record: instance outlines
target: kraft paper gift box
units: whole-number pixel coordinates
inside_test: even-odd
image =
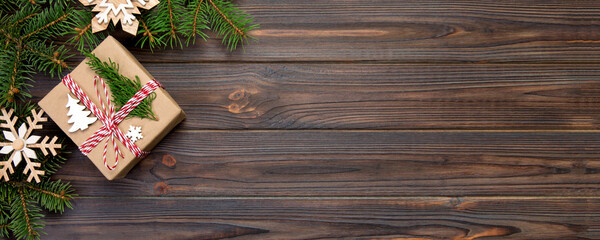
[[[152,110],[158,120],[142,119],[138,117],[127,117],[117,126],[125,135],[131,126],[141,126],[143,138],[138,140],[134,143],[143,151],[149,152],[158,144],[160,140],[185,118],[185,114],[164,88],[155,89],[156,97],[152,102]],[[102,121],[98,119],[86,129],[73,132],[68,131],[71,127],[67,113],[69,109],[67,108],[68,94],[76,98],[64,84],[60,83],[39,102],[40,106],[61,129],[79,146],[103,126]],[[93,52],[100,60],[107,62],[110,60],[119,64],[119,73],[133,80],[137,74],[143,85],[154,78],[149,73],[135,58],[130,52],[115,39],[109,35]],[[116,138],[115,139],[124,158],[120,158],[116,169],[110,170],[104,165],[103,152],[105,143],[111,137],[106,137],[86,156],[90,159],[108,180],[123,178],[140,160]],[[75,81],[97,107],[102,110],[94,85],[94,78],[97,74],[86,64],[87,58],[70,73],[71,78]],[[106,157],[108,165],[112,166],[115,160],[115,155],[111,141],[107,149]],[[104,94],[100,86],[99,91]],[[91,112],[89,116],[95,116]],[[79,104],[83,105],[81,100]]]

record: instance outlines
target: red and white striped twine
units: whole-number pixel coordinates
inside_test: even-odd
[[[72,79],[69,74],[64,77],[62,81],[67,87],[87,108],[91,110],[94,115],[103,123],[103,126],[84,142],[79,148],[82,153],[86,155],[90,152],[106,137],[110,137],[105,144],[103,152],[103,160],[105,165],[110,171],[117,167],[119,155],[123,159],[123,155],[116,143],[115,137],[120,141],[138,158],[144,158],[149,152],[143,151],[121,132],[118,126],[137,105],[150,94],[158,88],[163,86],[157,81],[153,79],[144,85],[119,111],[115,113],[115,107],[109,99],[109,95],[104,80],[96,75],[94,78],[94,86],[103,111],[98,108]],[[109,166],[106,160],[108,141],[112,141],[115,154],[115,162],[113,166]],[[108,109],[105,105],[97,86],[99,80],[104,91]]]

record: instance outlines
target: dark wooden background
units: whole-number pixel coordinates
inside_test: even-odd
[[[124,180],[106,181],[92,163],[76,151],[55,177],[71,181],[80,196],[74,202],[74,208],[61,215],[49,214],[45,239],[214,239],[236,237],[244,239],[600,239],[600,1],[528,0],[445,0],[318,0],[239,0],[235,3],[255,17],[261,28],[251,33],[260,40],[247,46],[245,51],[228,52],[216,38],[184,49],[150,51],[133,47],[133,40],[123,40],[137,58],[164,85],[187,114],[187,119],[163,140],[149,157],[136,166]],[[39,76],[32,92],[37,99],[43,97],[60,79]]]

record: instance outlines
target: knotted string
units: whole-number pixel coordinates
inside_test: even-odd
[[[153,79],[144,85],[119,111],[115,113],[114,105],[110,102],[107,88],[103,79],[97,76],[94,77],[94,86],[103,111],[98,108],[68,74],[61,80],[67,87],[104,125],[84,142],[79,148],[82,153],[86,155],[100,143],[104,138],[109,137],[105,144],[103,154],[103,160],[105,165],[110,171],[117,167],[119,157],[124,158],[114,138],[116,138],[124,144],[126,148],[130,150],[137,158],[142,158],[150,153],[141,150],[117,127],[135,107],[141,103],[141,101],[158,88],[163,86],[159,82]],[[109,166],[106,158],[109,141],[112,141],[115,154],[115,162],[113,166]],[[99,80],[105,94],[108,107],[105,106],[97,86]]]

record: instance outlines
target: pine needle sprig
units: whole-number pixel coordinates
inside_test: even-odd
[[[84,54],[89,60],[87,63],[96,73],[100,77],[104,78],[111,91],[112,101],[115,105],[117,111],[124,105],[143,87],[138,76],[135,76],[136,80],[132,80],[119,73],[119,65],[111,60],[107,62],[102,61],[92,53],[88,52],[84,52]],[[157,118],[153,112],[151,103],[156,98],[156,94],[153,91],[149,96],[142,100],[138,106],[131,111],[127,118],[134,117],[147,118],[153,120],[157,120]]]
[[[52,4],[43,7],[39,2],[18,1],[2,3],[6,4],[0,13],[0,42],[5,44],[0,52],[0,104],[4,107],[14,107],[16,100],[23,100],[30,97],[28,89],[31,85],[33,74],[37,72],[48,72],[51,76],[60,75],[63,68],[67,67],[65,61],[69,56],[65,47],[53,44],[50,40],[63,35],[65,31],[72,25],[72,9],[65,4],[66,0],[60,0],[48,1]]]
[[[184,47],[183,46],[177,30],[180,20],[179,16],[182,14],[181,9],[182,8],[178,7],[183,5],[183,0],[165,0],[163,5],[158,7],[158,12],[163,12],[167,20],[168,24],[167,24],[169,28],[168,33],[166,36],[168,44],[171,48],[178,46]]]
[[[51,43],[47,44],[38,40],[34,40],[30,42],[25,46],[26,50],[26,60],[39,72],[45,72],[49,73],[51,77],[58,76],[62,75],[62,68],[68,68],[66,63],[66,59],[74,55],[68,54],[69,50],[63,46],[58,46]]]
[[[205,29],[209,29],[207,17],[207,4],[205,4],[204,0],[199,0],[197,1],[192,1],[187,5],[185,14],[183,16],[183,23],[181,27],[184,36],[187,38],[186,43],[188,46],[190,43],[194,44],[197,37],[201,37],[204,41],[209,37],[203,32]]]
[[[140,22],[141,27],[138,30],[138,35],[142,35],[141,36],[137,43],[142,49],[146,45],[148,45],[152,51],[155,48],[162,46],[167,46],[160,36],[162,31],[160,30],[164,28],[163,24],[146,24],[146,22],[153,22],[157,18],[157,14],[146,14],[141,17]]]
[[[24,61],[23,51],[16,49],[15,44],[12,44],[3,51],[0,51],[0,105],[4,106],[15,103],[15,98],[21,100],[31,96],[26,90],[33,85],[29,83],[33,81],[31,77],[34,73],[33,66]]]
[[[143,14],[140,22],[143,22],[142,27],[138,29],[138,32],[143,34],[138,43],[141,46],[148,45],[152,48],[157,47],[164,47],[168,46],[172,48],[179,47],[183,47],[181,40],[179,27],[182,20],[180,16],[183,14],[183,0],[163,0],[154,9]]]
[[[235,7],[231,2],[220,0],[205,0],[213,7],[208,9],[208,17],[212,30],[216,31],[218,35],[222,37],[222,43],[228,46],[229,50],[235,50],[239,43],[243,45],[248,38],[247,31],[258,28],[258,25],[251,25],[253,19],[247,14]]]
[[[32,183],[19,180],[12,180],[8,182],[0,182],[0,188],[1,192],[0,201],[0,237],[9,237],[11,232],[16,239],[39,239],[41,235],[45,233],[42,230],[45,225],[43,219],[42,208],[51,212],[62,213],[67,208],[73,209],[71,201],[76,195],[69,182],[53,181],[46,177],[39,183]]]
[[[62,149],[57,150],[57,155],[52,157],[44,156],[40,149],[32,149],[36,152],[37,158],[32,160],[42,163],[42,169],[46,171],[45,175],[41,176],[41,183],[36,183],[26,182],[27,176],[23,174],[24,166],[20,165],[14,168],[15,171],[8,182],[0,181],[0,237],[20,239],[39,239],[43,233],[42,229],[44,225],[42,209],[52,212],[61,213],[67,208],[72,208],[72,199],[77,196],[69,183],[59,180],[51,180],[49,176],[59,168],[58,164],[65,159],[64,144]],[[27,102],[22,104],[18,104],[14,109],[14,116],[18,118],[16,126],[26,122],[27,117],[31,116],[31,110],[37,107],[34,103]],[[0,140],[6,140],[0,134]],[[5,160],[10,156],[2,156]]]
[[[69,182],[62,182],[60,179],[54,182],[50,181],[44,181],[44,182],[28,184],[25,189],[33,199],[37,199],[40,206],[52,212],[59,213],[63,213],[66,208],[72,209],[72,205],[70,201],[75,195],[73,190]]]
[[[53,8],[48,8],[43,10],[33,17],[32,16],[32,21],[28,21],[28,24],[25,26],[20,39],[26,39],[34,36],[39,39],[51,39],[62,35],[70,29],[70,25],[69,18],[72,17],[72,12],[69,7],[65,7],[61,4],[55,4]]]
[[[8,237],[9,235],[9,217],[10,219],[9,212],[9,208],[7,204],[3,204],[4,200],[3,202],[0,198],[0,237]]]
[[[149,46],[151,50],[155,48],[163,48],[167,47],[174,48],[184,46],[181,38],[185,38],[185,45],[195,44],[196,38],[208,39],[208,35],[203,31],[210,30],[216,32],[218,36],[222,38],[222,42],[231,51],[235,50],[239,45],[243,46],[249,39],[255,39],[248,34],[249,30],[257,29],[260,25],[252,23],[255,20],[228,0],[164,0],[152,10],[143,12],[140,17],[140,26],[138,30],[139,39],[137,43],[139,47]]]
[[[76,48],[80,51],[83,51],[86,47],[92,49],[96,47],[107,35],[105,32],[95,33],[92,32],[92,26],[91,22],[95,14],[90,11],[86,9],[81,10],[73,10],[73,24],[67,33],[73,36],[67,42],[71,44],[75,44]],[[109,30],[113,29],[112,24]]]
[[[45,225],[41,219],[43,217],[42,210],[36,205],[34,200],[27,198],[23,188],[17,189],[18,195],[12,202],[10,205],[10,214],[11,222],[9,226],[10,229],[17,239],[40,239],[40,235],[45,233],[41,231]]]

